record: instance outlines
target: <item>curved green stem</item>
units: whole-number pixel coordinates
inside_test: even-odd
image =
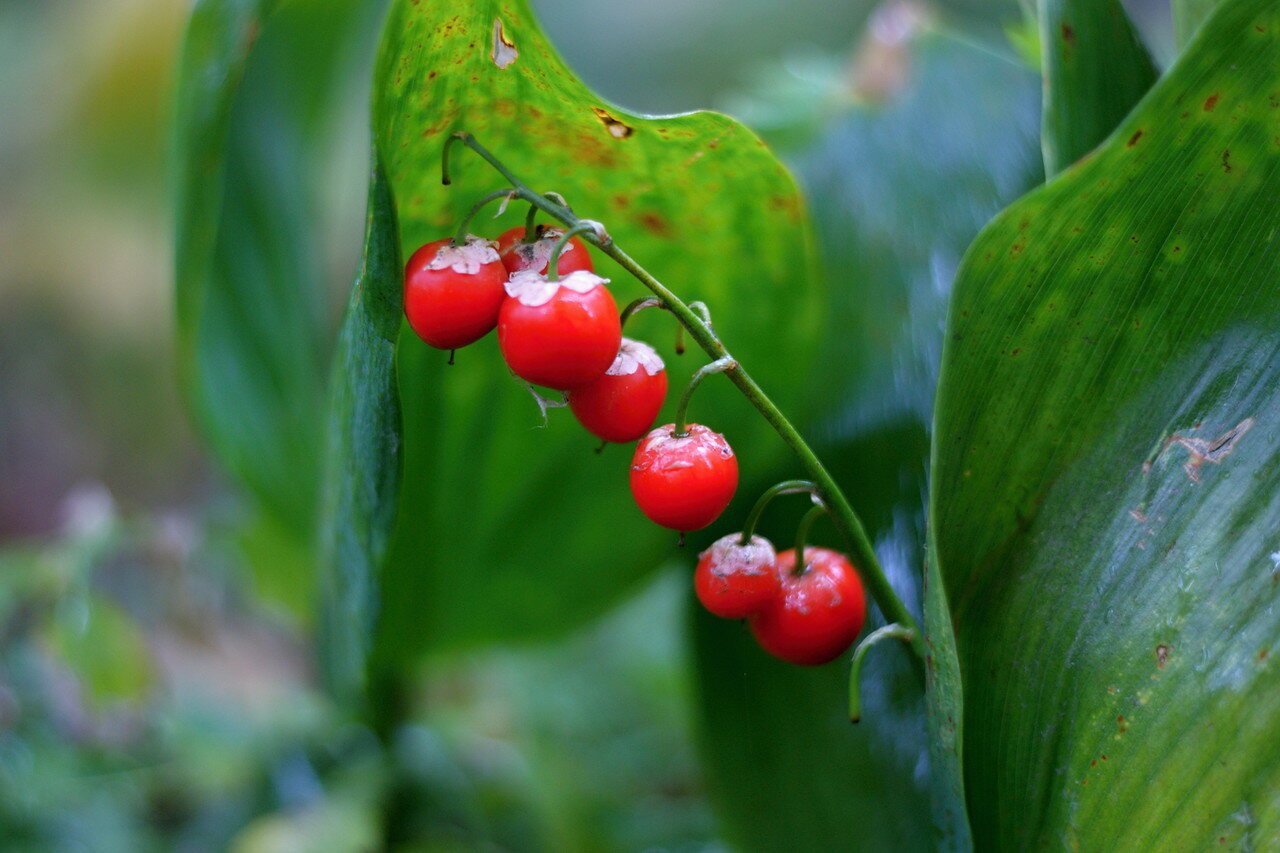
[[[749,544],[764,510],[775,497],[787,494],[808,493],[812,495],[817,495],[817,486],[812,482],[805,480],[786,480],[778,483],[763,492],[748,514],[741,533],[740,544],[744,546]]]
[[[490,193],[480,199],[461,220],[452,241],[456,247],[464,244],[468,236],[471,222],[481,209],[492,202],[500,198],[510,198],[518,194],[509,189],[500,189]]]
[[[731,372],[738,368],[738,363],[731,357],[726,355],[708,364],[704,365],[693,374],[680,399],[677,407],[674,425],[674,436],[687,436],[687,410],[693,394],[698,386],[707,376],[718,373]]]
[[[798,459],[807,476],[817,485],[819,494],[831,513],[833,522],[846,542],[865,585],[887,620],[914,630],[917,623],[905,604],[896,594],[883,571],[864,526],[835,480],[795,427],[744,368],[740,367],[727,375]],[[601,241],[588,232],[585,238],[637,279],[659,298],[711,359],[729,356],[728,350],[701,316],[613,241]],[[444,183],[448,183],[448,150],[456,141],[466,145],[510,182],[519,197],[537,206],[547,214],[569,227],[580,221],[568,207],[533,191],[491,153],[468,133],[456,132],[446,142],[442,168]],[[910,641],[918,667],[923,665],[925,649],[921,633],[917,630]]]
[[[624,308],[620,316],[620,323],[624,329],[629,319],[640,311],[651,308],[665,308],[661,300],[653,296],[636,298]]]
[[[592,233],[597,236],[605,233],[603,227],[598,223],[588,220],[583,220],[567,229],[554,245],[548,260],[546,277],[550,281],[559,281],[558,265],[560,257],[565,248],[573,237],[582,234]]]
[[[795,545],[795,562],[791,573],[798,576],[805,573],[807,569],[807,564],[805,552],[806,546],[812,526],[818,518],[828,513],[826,505],[818,504],[806,512],[797,526]]]
[[[539,209],[536,205],[531,204],[525,218],[524,232],[519,242],[528,243],[536,242],[536,219]]]
[[[698,300],[689,303],[689,308],[698,314],[700,318],[710,331],[712,328],[712,324],[710,311],[705,302]]]
[[[861,715],[860,688],[860,672],[864,660],[871,648],[886,639],[899,639],[913,648],[917,637],[916,630],[894,623],[883,626],[865,637],[855,650],[851,666],[849,686],[849,714],[851,723],[859,723]]]

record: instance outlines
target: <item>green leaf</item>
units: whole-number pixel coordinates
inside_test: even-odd
[[[1040,179],[1038,78],[1031,71],[958,38],[928,30],[898,46],[904,84],[882,102],[846,109],[818,142],[795,155],[818,228],[818,241],[833,298],[825,324],[826,357],[807,377],[820,409],[808,431],[867,524],[892,582],[918,615],[927,436],[950,281],[964,250],[982,224]],[[901,649],[890,645],[873,652],[862,677],[866,712],[856,728],[847,721],[848,661],[808,671],[778,664],[761,652],[741,625],[700,617],[693,626],[702,751],[711,793],[730,840],[744,849],[964,849],[968,839],[958,766],[932,753],[920,677]],[[771,506],[766,532],[782,548],[791,537],[803,500]],[[952,644],[949,625],[926,613],[938,659]]]
[[[440,152],[450,130],[466,129],[539,189],[562,192],[581,215],[604,221],[615,240],[687,299],[707,300],[721,336],[784,408],[794,410],[813,348],[822,294],[811,273],[811,248],[803,205],[791,176],[754,135],[725,116],[707,112],[667,118],[641,118],[601,100],[576,79],[550,47],[525,2],[416,3],[404,0],[393,5],[380,52],[374,109],[375,144],[394,196],[403,253],[449,233],[476,199],[502,183],[491,169],[464,148],[455,152],[453,186],[440,186]],[[377,645],[381,660],[394,664],[425,650],[534,638],[565,631],[621,599],[674,548],[674,535],[649,524],[634,507],[627,486],[629,446],[591,453],[594,442],[565,411],[553,411],[545,429],[533,398],[506,372],[493,336],[458,353],[456,367],[445,366],[447,354],[427,348],[404,327],[395,360],[403,415],[403,484],[394,536],[381,578]],[[691,414],[726,432],[749,475],[779,458],[783,446],[728,382],[714,380],[700,390]],[[668,360],[674,389],[705,359],[693,352],[678,361],[672,353],[673,324],[669,316],[648,311],[628,330],[653,342]],[[620,304],[647,292],[613,266],[599,261]],[[514,206],[495,222],[484,215],[473,229],[494,236],[524,217]]]
[[[371,180],[363,265],[351,296],[338,344],[331,392],[321,556],[322,620],[320,652],[324,677],[331,692],[352,700],[364,686],[365,667],[377,606],[377,578],[393,528],[400,484],[401,413],[396,384],[395,341],[400,329],[401,255],[394,202],[383,170],[376,166]]]
[[[305,541],[313,528],[318,485],[328,330],[323,243],[319,226],[323,221],[322,197],[316,188],[333,91],[347,65],[347,48],[367,27],[377,5],[341,0],[281,4],[270,0],[202,0],[192,13],[180,64],[174,135],[177,158],[175,271],[180,369],[195,419],[220,460],[296,536]]]
[[[1150,57],[1137,36],[1119,0],[1040,0],[1039,14],[1044,78],[1043,145],[1045,168],[1050,178],[1089,152],[1113,131],[1159,76]]]
[[[1136,111],[1092,157],[1011,208],[978,237],[960,274],[950,316],[936,418],[932,531],[955,626],[964,685],[963,754],[973,836],[978,848],[1144,849],[1159,846],[1269,848],[1280,842],[1279,689],[1273,652],[1280,636],[1276,597],[1280,384],[1280,246],[1275,225],[1280,201],[1280,10],[1270,0],[1236,0],[1223,6]]]

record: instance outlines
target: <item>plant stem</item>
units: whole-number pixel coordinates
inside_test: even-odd
[[[452,242],[456,246],[460,246],[466,243],[471,222],[481,209],[493,201],[502,198],[510,198],[517,194],[508,189],[500,189],[492,192],[481,198],[461,220]]]
[[[922,636],[911,613],[893,589],[883,571],[864,526],[835,480],[795,427],[740,364],[737,369],[728,372],[729,378],[796,456],[808,476],[817,486],[819,495],[831,513],[833,522],[846,542],[865,585],[887,620],[912,630],[910,644],[918,664],[923,664],[925,649]],[[728,350],[715,334],[706,320],[608,237],[588,231],[584,238],[634,276],[661,300],[709,357],[716,360],[730,356]],[[518,196],[569,227],[581,222],[567,207],[533,191],[467,132],[457,132],[446,141],[442,162],[442,183],[449,184],[448,151],[458,141],[474,151],[510,182]]]
[[[603,229],[596,223],[584,220],[570,227],[560,237],[554,245],[548,260],[546,276],[549,281],[559,281],[558,266],[561,254],[574,236],[600,230],[603,234]]]
[[[804,574],[807,569],[807,562],[805,558],[806,546],[813,523],[821,516],[828,513],[827,507],[820,504],[808,510],[802,518],[797,527],[795,542],[795,562],[791,574],[798,576]]]
[[[625,307],[621,313],[620,318],[620,324],[625,329],[626,324],[630,318],[640,311],[650,308],[665,308],[661,300],[653,296],[643,297],[634,300]]]
[[[731,357],[726,355],[699,368],[690,379],[678,403],[675,418],[673,434],[678,437],[687,436],[687,410],[694,392],[703,379],[710,375],[718,373],[731,373],[738,368],[738,363]]]
[[[861,715],[860,690],[860,672],[864,660],[871,648],[886,639],[899,639],[913,647],[917,637],[917,630],[897,624],[888,624],[867,635],[855,650],[851,666],[849,688],[849,714],[851,723],[859,723]]]
[[[525,220],[524,232],[519,242],[528,243],[536,242],[537,238],[536,233],[536,218],[539,208],[535,205],[531,204]]]
[[[765,509],[774,498],[785,494],[808,493],[816,496],[817,488],[814,483],[804,480],[787,480],[774,485],[762,493],[760,497],[749,513],[743,527],[740,540],[740,545],[744,546],[750,543],[751,538]]]

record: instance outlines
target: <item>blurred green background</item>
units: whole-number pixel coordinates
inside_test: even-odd
[[[313,655],[310,570],[216,470],[185,417],[175,380],[167,139],[174,61],[190,4],[182,0],[0,0],[0,756],[0,847],[7,849],[366,849],[379,843],[386,804],[404,806],[400,830],[428,849],[702,850],[723,847],[695,756],[685,568],[678,564],[598,623],[552,643],[433,662],[416,685],[417,719],[398,734],[390,755],[369,731],[336,713],[317,688]],[[896,28],[911,8],[988,52],[1017,59],[1024,19],[1017,3],[986,0],[879,8],[863,0],[536,1],[534,5],[553,41],[589,85],[626,107],[657,113],[718,106],[755,127],[812,181],[824,168],[811,147],[855,103],[877,102],[902,85]],[[351,80],[328,171],[327,276],[333,328],[358,262],[364,210],[368,78]],[[1167,10],[1155,2],[1131,4],[1157,56],[1168,56]]]

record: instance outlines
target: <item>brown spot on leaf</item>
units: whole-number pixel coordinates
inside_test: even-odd
[[[1206,112],[1213,112],[1218,102],[1220,97],[1219,93],[1213,93],[1204,101],[1203,110]]]
[[[1129,728],[1129,723],[1123,715],[1118,715],[1116,719],[1118,732],[1122,734],[1127,732]]]
[[[1168,661],[1172,647],[1166,644],[1160,644],[1156,646],[1155,652],[1158,669],[1163,669]]]
[[[491,59],[500,70],[504,70],[514,63],[518,57],[519,53],[514,43],[506,33],[501,19],[495,18],[493,26],[492,39]]]
[[[1069,24],[1064,22],[1061,26],[1061,35],[1064,42],[1069,46],[1074,46],[1076,39],[1076,35],[1074,29]]]
[[[656,212],[647,211],[640,214],[638,218],[639,224],[651,233],[659,237],[667,237],[671,236],[672,232],[671,226],[665,218]]]
[[[634,133],[634,128],[626,124],[613,116],[607,111],[599,107],[593,107],[592,111],[603,124],[612,137],[619,139],[624,139],[630,136]]]
[[[1144,129],[1139,129],[1130,137],[1127,143],[1127,147],[1132,148],[1137,144],[1144,134]]]
[[[1225,173],[1229,173],[1233,171],[1230,161],[1230,149],[1224,149],[1222,156],[1222,165]]]
[[[1188,458],[1183,467],[1187,475],[1192,482],[1200,483],[1201,467],[1206,463],[1217,465],[1230,455],[1237,443],[1252,427],[1256,422],[1254,418],[1248,417],[1216,438],[1209,440],[1185,436],[1176,432],[1167,439],[1160,453],[1175,445],[1183,447],[1188,453]]]

